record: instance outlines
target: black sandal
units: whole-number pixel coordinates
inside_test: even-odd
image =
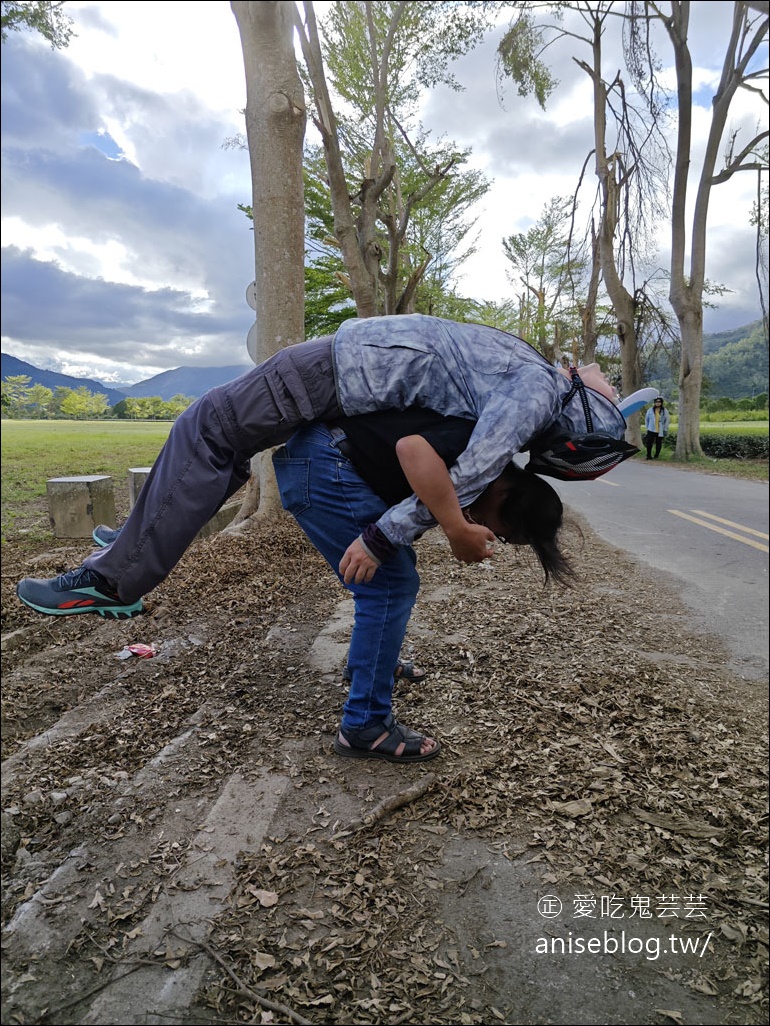
[[[427,736],[399,724],[392,713],[384,720],[372,726],[355,730],[340,728],[333,745],[335,753],[343,757],[363,759],[369,758],[395,762],[420,762],[429,760],[438,755],[441,749],[440,742],[435,741],[435,747],[427,753],[421,753],[421,746]],[[401,755],[396,754],[398,749],[403,743],[404,747]],[[384,733],[388,735],[375,745],[377,741]]]
[[[394,671],[394,680],[398,680],[402,679],[410,681],[412,683],[418,683],[424,680],[428,676],[428,672],[415,672],[415,663],[412,661],[407,661],[399,660]]]

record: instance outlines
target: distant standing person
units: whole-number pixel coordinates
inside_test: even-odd
[[[647,412],[645,418],[645,427],[646,431],[645,442],[647,454],[646,459],[648,460],[659,457],[664,437],[668,433],[670,422],[670,415],[665,406],[663,397],[658,396],[654,401],[652,406]],[[655,449],[655,456],[652,455],[653,445]]]

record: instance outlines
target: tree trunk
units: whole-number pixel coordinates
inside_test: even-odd
[[[581,64],[591,78],[593,89],[596,173],[600,184],[601,200],[600,222],[597,232],[598,255],[604,284],[613,306],[618,325],[623,391],[627,396],[640,387],[638,376],[638,349],[636,335],[636,303],[633,294],[628,291],[619,275],[615,253],[615,238],[628,179],[620,153],[606,154],[606,116],[608,101],[607,87],[601,75],[602,24],[597,18],[594,22],[593,67]],[[637,417],[631,420],[632,444],[639,444],[640,435]]]
[[[591,269],[585,305],[580,308],[581,326],[581,340],[583,356],[583,360],[586,364],[595,362],[595,358],[598,336],[596,324],[596,307],[598,298],[601,273],[601,267],[598,242],[595,229],[592,223],[591,230]]]
[[[241,39],[247,88],[246,127],[252,178],[252,199],[255,254],[255,290],[257,321],[257,362],[261,362],[285,346],[304,340],[304,218],[303,147],[306,119],[305,96],[296,63],[293,44],[293,3],[231,1]],[[252,459],[252,479],[236,521],[242,521],[258,508],[260,514],[271,514],[281,508],[269,453],[263,453]]]
[[[347,181],[336,119],[324,68],[323,56],[313,2],[306,0],[302,5],[304,20],[295,4],[295,23],[312,89],[315,111],[313,121],[321,136],[327,168],[335,237],[340,247],[358,318],[408,312],[419,278],[409,281],[402,296],[397,295],[402,247],[413,206],[449,175],[454,160],[436,170],[416,193],[405,198],[403,208],[397,199],[400,195],[396,184],[394,196],[388,196],[396,174],[396,161],[388,125],[391,53],[397,42],[398,32],[407,4],[393,4],[386,35],[378,36],[370,2],[361,5],[362,38],[368,46],[373,103],[374,138],[357,192],[352,196]],[[383,253],[379,225],[381,221],[388,224],[389,241],[388,269],[383,273]],[[414,272],[427,269],[428,260]]]
[[[676,459],[685,460],[691,456],[703,456],[699,435],[700,409],[700,402],[703,362],[703,330],[702,303],[691,301],[687,310],[680,301],[676,309],[681,335],[681,355],[679,381],[678,420],[676,450]]]
[[[304,2],[305,19],[304,24],[294,4],[281,4],[292,9],[295,27],[298,33],[308,74],[312,84],[316,113],[314,122],[321,136],[327,168],[334,223],[334,234],[340,246],[358,317],[376,316],[377,312],[377,276],[373,277],[366,262],[346,180],[339,140],[337,123],[325,75],[320,41],[312,1]]]

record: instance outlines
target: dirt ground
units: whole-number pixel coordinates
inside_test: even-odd
[[[543,588],[541,575],[521,551],[507,549],[492,565],[460,566],[437,536],[417,543],[423,585],[409,633],[409,650],[431,674],[421,685],[396,685],[398,718],[441,739],[441,757],[414,767],[337,758],[330,749],[345,691],[341,676],[352,603],[288,518],[194,544],[172,576],[151,595],[147,614],[129,621],[39,617],[17,603],[12,586],[23,575],[51,576],[80,562],[88,544],[9,542],[3,551],[3,895],[2,1023],[18,1023],[443,1023],[767,1023],[767,683],[735,678],[718,641],[692,634],[679,595],[660,595],[660,580],[598,540],[584,524],[567,542],[580,552],[580,583],[570,590]],[[153,658],[121,655],[136,643],[156,646]]]

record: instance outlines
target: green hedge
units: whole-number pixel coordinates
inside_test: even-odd
[[[708,432],[700,434],[700,442],[704,455],[714,458],[733,459],[746,459],[757,460],[770,458],[770,451],[768,435],[744,434],[721,434]],[[666,448],[676,449],[676,434],[671,433],[665,437],[664,444]]]

